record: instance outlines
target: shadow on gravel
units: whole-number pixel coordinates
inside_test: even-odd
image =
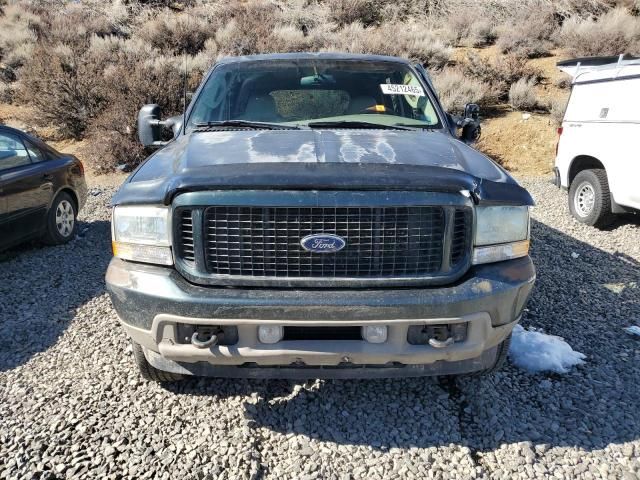
[[[322,441],[366,445],[382,450],[394,447],[427,447],[454,443],[468,446],[473,453],[494,450],[504,443],[523,442],[521,455],[540,455],[552,446],[568,446],[591,450],[640,438],[640,418],[637,414],[637,400],[640,396],[640,342],[621,329],[640,320],[640,267],[634,259],[600,250],[535,221],[532,226],[534,259],[538,270],[538,281],[523,324],[563,337],[577,350],[587,354],[587,363],[566,375],[526,373],[509,364],[504,370],[491,377],[438,382],[428,379],[315,382],[311,388],[301,389],[288,382],[241,381],[232,386],[225,380],[190,381],[175,390],[178,394],[254,395],[258,401],[246,404],[246,414],[256,426],[283,433],[303,434]]]
[[[0,372],[14,368],[25,363],[34,355],[47,349],[57,341],[74,317],[76,308],[105,292],[104,275],[111,256],[109,221],[82,222],[78,221],[78,236],[68,244],[52,247],[36,243],[26,244],[3,253],[0,257]]]

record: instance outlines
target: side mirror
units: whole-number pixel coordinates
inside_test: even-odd
[[[142,145],[146,147],[153,147],[157,148],[166,144],[166,142],[162,141],[162,130],[165,123],[160,120],[161,116],[161,109],[159,105],[155,104],[150,104],[142,107],[139,112],[137,122],[138,136]]]
[[[470,104],[466,104],[464,108],[464,118],[467,119],[471,119],[475,121],[479,121],[480,108],[477,104],[471,103]]]
[[[471,144],[478,140],[481,134],[481,128],[479,119],[480,109],[478,105],[473,103],[465,105],[463,118],[459,124],[462,129],[460,136],[460,139],[467,144]]]
[[[183,119],[183,115],[178,115],[169,118],[163,122],[163,126],[167,129],[171,130],[173,138],[177,137],[182,127]]]

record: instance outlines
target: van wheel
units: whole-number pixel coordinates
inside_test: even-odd
[[[569,195],[569,206],[572,216],[582,223],[600,228],[606,227],[614,221],[615,217],[611,210],[611,198],[606,171],[603,169],[592,169],[588,170],[584,170],[578,173],[571,184]]]
[[[45,244],[52,245],[57,245],[69,242],[75,236],[76,230],[76,221],[77,213],[74,201],[67,193],[61,192],[54,200],[51,207],[47,213],[46,229],[42,239]]]
[[[141,375],[144,379],[159,382],[172,382],[179,381],[183,379],[182,375],[157,369],[148,362],[145,356],[141,345],[132,340],[131,342],[135,361]]]

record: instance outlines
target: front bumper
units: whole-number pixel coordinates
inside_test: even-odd
[[[325,377],[356,377],[437,375],[469,372],[486,368],[495,360],[496,346],[507,337],[520,316],[532,289],[536,272],[529,257],[504,262],[474,267],[454,285],[434,288],[352,289],[314,289],[212,288],[193,285],[184,280],[174,269],[133,263],[113,258],[107,273],[107,287],[118,315],[127,333],[144,347],[147,361],[163,370],[199,375],[296,378]],[[261,344],[257,338],[258,325],[270,323],[280,325],[333,326],[384,324],[388,326],[388,340],[382,344],[371,344],[361,340],[302,340],[282,341],[272,345]],[[237,325],[239,341],[234,345],[200,349],[177,341],[177,323],[205,325]],[[410,325],[446,324],[468,322],[467,338],[445,348],[408,344],[407,331]]]

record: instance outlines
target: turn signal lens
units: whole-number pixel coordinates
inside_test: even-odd
[[[113,256],[126,260],[165,265],[173,265],[171,247],[144,245],[127,243],[112,241]]]
[[[519,258],[527,255],[529,250],[530,243],[529,239],[524,241],[474,248],[473,257],[473,264],[481,264],[490,263]]]

